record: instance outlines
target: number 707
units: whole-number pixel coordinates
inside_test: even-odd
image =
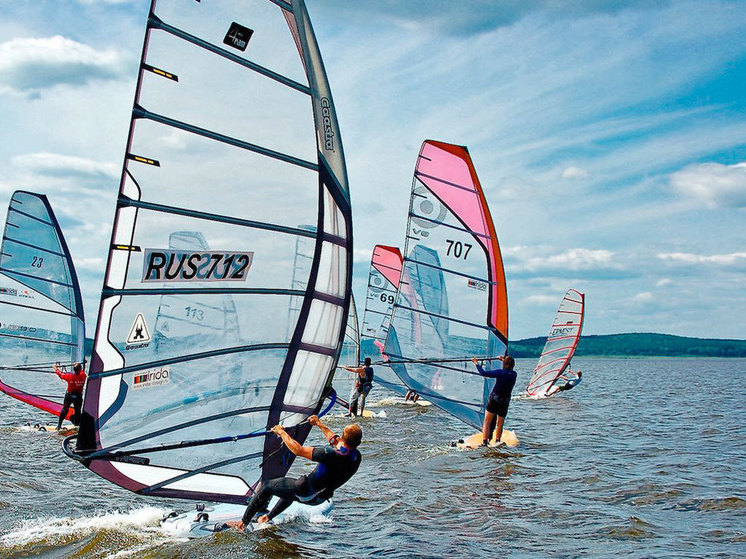
[[[459,259],[463,258],[465,260],[468,256],[469,252],[473,246],[468,243],[462,243],[461,241],[457,241],[446,239],[447,246],[448,244],[446,255]]]

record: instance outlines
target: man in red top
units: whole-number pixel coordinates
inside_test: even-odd
[[[73,367],[73,372],[69,373],[63,372],[55,365],[55,373],[68,384],[64,399],[63,406],[59,418],[57,429],[59,431],[71,405],[73,406],[74,410],[72,421],[75,426],[79,425],[81,413],[83,391],[86,380],[86,376],[82,364],[76,363]]]

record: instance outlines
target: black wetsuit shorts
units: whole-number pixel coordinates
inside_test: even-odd
[[[487,403],[486,410],[491,413],[493,413],[500,417],[505,418],[507,414],[510,401],[511,400],[501,401],[491,395]]]

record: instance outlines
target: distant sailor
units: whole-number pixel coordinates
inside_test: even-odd
[[[575,372],[568,370],[568,375],[561,375],[557,378],[567,381],[564,385],[560,385],[556,387],[558,389],[555,391],[565,391],[570,390],[576,386],[581,383],[582,377],[582,371],[579,370]]]
[[[77,427],[80,422],[83,392],[86,380],[86,376],[81,363],[75,363],[73,367],[73,372],[69,373],[62,371],[55,365],[55,373],[63,380],[67,382],[67,390],[64,397],[63,406],[59,417],[57,429],[59,431],[71,405],[73,406],[74,412],[72,423]]]
[[[363,415],[367,396],[373,385],[374,371],[371,365],[371,358],[366,356],[363,367],[342,367],[346,370],[357,374],[355,385],[350,399],[349,412],[350,416],[357,415],[358,400],[360,400],[360,415]]]
[[[483,425],[483,445],[487,446],[492,438],[492,434],[495,423],[495,417],[497,416],[495,439],[498,443],[502,436],[504,421],[507,414],[513,388],[518,374],[514,370],[515,362],[512,356],[504,356],[499,358],[503,364],[502,369],[492,370],[484,370],[479,364],[477,358],[472,359],[480,375],[497,379],[488,399]]]
[[[243,530],[252,522],[255,515],[265,510],[272,496],[279,496],[279,501],[270,512],[257,518],[257,523],[266,523],[288,508],[295,501],[310,505],[317,505],[332,497],[334,491],[348,481],[357,471],[361,462],[361,454],[357,449],[362,439],[362,428],[356,424],[351,424],[345,427],[341,437],[335,434],[314,415],[308,418],[308,422],[320,429],[329,442],[329,447],[310,447],[302,446],[289,435],[281,425],[274,426],[271,431],[280,437],[289,451],[296,455],[318,463],[312,473],[296,479],[287,477],[277,478],[262,482],[250,501],[241,521],[228,523],[230,526]]]

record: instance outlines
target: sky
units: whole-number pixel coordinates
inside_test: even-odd
[[[346,156],[353,209],[355,245],[354,288],[358,300],[364,300],[370,254],[375,244],[402,245],[415,159],[425,138],[468,146],[491,210],[504,260],[508,290],[511,340],[546,335],[561,297],[570,286],[586,293],[587,315],[584,333],[656,332],[699,337],[746,339],[746,40],[746,1],[636,1],[406,0],[306,0],[334,97]],[[0,1],[0,202],[20,188],[47,194],[60,221],[80,277],[87,318],[95,322],[149,3],[143,0],[37,0],[33,2]]]

